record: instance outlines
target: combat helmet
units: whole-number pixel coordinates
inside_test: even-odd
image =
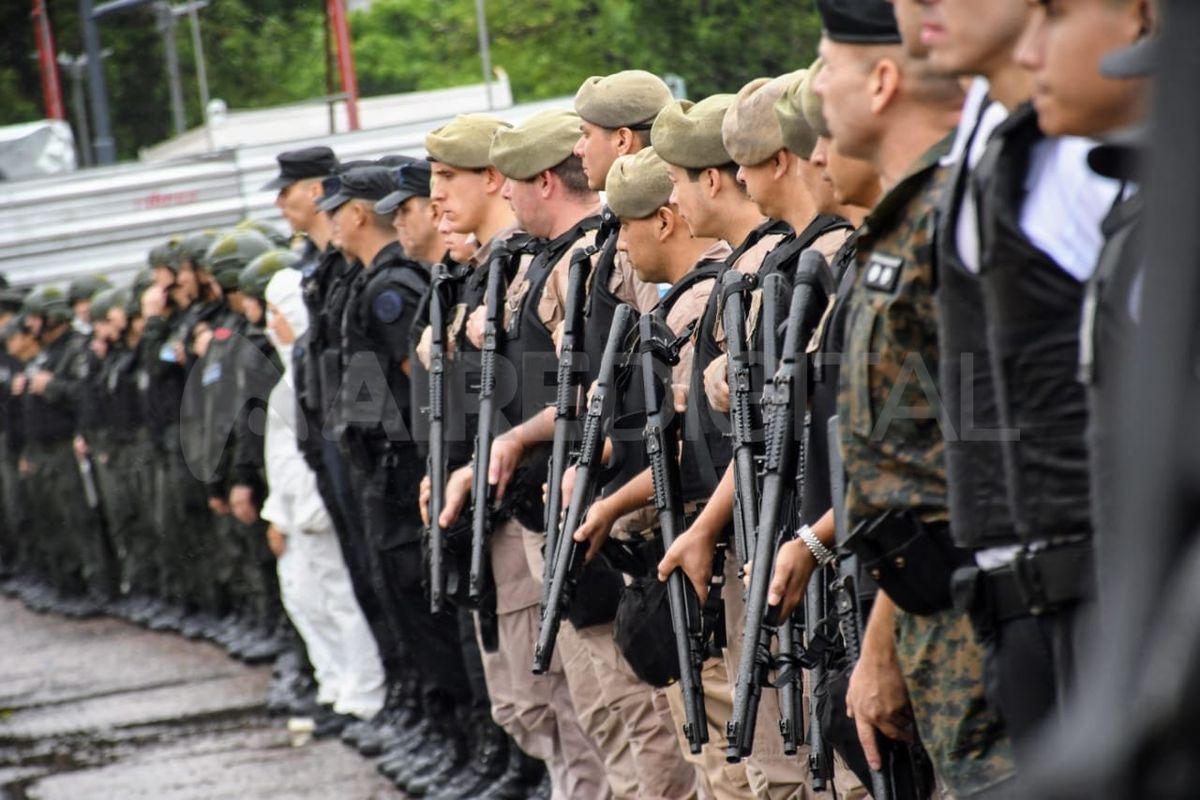
[[[279,249],[270,251],[259,256],[241,271],[239,279],[239,289],[243,294],[261,301],[265,300],[265,294],[267,286],[273,276],[281,270],[293,267],[301,258],[291,251]]]
[[[234,230],[216,239],[205,255],[205,259],[213,276],[225,291],[238,291],[239,274],[249,263],[262,254],[275,249],[267,238],[254,230]]]
[[[36,288],[27,295],[22,306],[22,314],[42,317],[51,326],[67,322],[71,319],[73,315],[65,293],[59,287],[44,285]]]

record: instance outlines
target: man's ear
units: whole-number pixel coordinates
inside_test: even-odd
[[[549,199],[553,192],[554,186],[554,182],[558,179],[551,170],[546,170],[538,175],[536,179],[540,196],[544,200]]]
[[[615,130],[616,140],[616,149],[619,156],[629,155],[634,152],[637,142],[637,134],[631,129],[627,127],[623,127]]]
[[[487,194],[494,194],[500,192],[503,188],[506,179],[495,167],[490,165],[483,170],[484,182],[484,189]]]
[[[872,68],[868,84],[870,96],[870,109],[873,114],[879,115],[889,106],[899,91],[901,79],[900,69],[897,63],[889,58],[882,58]]]
[[[787,176],[792,167],[792,160],[794,157],[789,151],[781,149],[774,154],[771,159],[772,165],[772,174],[775,180],[780,180]]]
[[[323,183],[317,179],[309,182],[305,188],[309,199],[315,204],[322,195],[323,193]]]
[[[705,168],[700,179],[702,184],[702,188],[710,199],[714,199],[720,192],[722,187],[722,173],[720,169],[713,167]]]
[[[679,222],[677,214],[674,208],[669,205],[661,206],[655,213],[656,229],[656,235],[657,239],[660,243],[668,240],[675,230]]]

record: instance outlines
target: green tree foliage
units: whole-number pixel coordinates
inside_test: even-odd
[[[684,76],[693,98],[719,91],[735,91],[749,79],[802,67],[812,60],[820,26],[815,14],[761,0],[491,0],[487,4],[493,63],[507,71],[518,102],[571,94],[587,76],[635,67]],[[224,99],[231,108],[251,108],[299,101],[339,90],[328,83],[324,0],[213,0],[200,14],[211,96]],[[473,0],[374,0],[369,9],[352,14],[351,23],[360,89],[367,96],[461,85],[482,79]],[[171,136],[171,116],[162,40],[150,9],[137,9],[107,18],[101,28],[102,45],[114,51],[104,64],[120,157],[134,157],[139,148]],[[44,114],[29,0],[0,2],[0,125],[39,119]],[[46,0],[60,52],[78,54],[83,50],[76,0]],[[188,123],[196,126],[202,120],[187,19],[181,19],[176,34]],[[68,118],[74,120],[69,78],[62,75]]]

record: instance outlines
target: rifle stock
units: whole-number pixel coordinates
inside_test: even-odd
[[[559,544],[559,535],[562,519],[562,481],[570,453],[579,435],[579,398],[581,373],[577,361],[582,353],[584,312],[587,280],[591,265],[590,260],[596,249],[592,247],[575,249],[570,264],[562,339],[558,363],[553,444],[548,472],[548,483],[546,507],[542,609],[547,605]]]
[[[734,522],[735,546],[740,568],[749,560],[753,546],[751,539],[757,529],[757,484],[753,437],[756,427],[753,413],[751,356],[746,340],[746,296],[754,285],[755,277],[730,269],[722,277],[721,287],[723,302],[722,316],[727,348],[727,374],[730,397],[730,415],[735,483]]]
[[[575,483],[554,557],[551,585],[548,592],[534,653],[532,671],[542,675],[549,667],[561,622],[570,601],[571,590],[583,565],[586,548],[572,539],[593,500],[601,477],[603,448],[606,422],[611,422],[614,386],[618,362],[625,342],[634,325],[633,308],[623,304],[617,308],[601,362],[598,378],[587,406],[576,467]]]
[[[486,538],[491,534],[493,519],[494,491],[488,481],[490,458],[495,431],[496,358],[502,320],[508,261],[511,253],[504,243],[498,243],[489,260],[485,297],[486,310],[484,336],[481,358],[480,400],[478,426],[474,446],[474,464],[472,480],[472,532],[469,567],[468,598],[473,603],[478,604],[484,595],[484,554]]]
[[[440,263],[433,266],[429,312],[431,343],[429,397],[430,434],[427,470],[431,484],[429,538],[429,561],[430,609],[432,614],[439,614],[444,608],[446,577],[444,558],[444,533],[439,517],[444,507],[446,475],[444,416],[445,412],[445,375],[446,363],[445,318],[441,290],[446,278],[446,265]]]
[[[767,617],[767,597],[784,520],[783,515],[793,490],[795,441],[794,405],[807,403],[807,393],[797,386],[799,363],[804,358],[805,322],[814,299],[813,287],[800,282],[793,291],[788,324],[779,366],[766,390],[766,442],[761,514],[754,515],[757,526],[749,585],[745,606],[743,645],[734,687],[732,715],[727,726],[727,760],[736,761],[750,754],[753,744],[758,704],[770,670],[770,648],[775,628]],[[781,706],[790,717],[785,719],[783,732],[786,740],[796,732],[794,686]],[[785,621],[780,644],[795,648],[789,621]]]
[[[678,458],[678,429],[668,422],[674,397],[657,369],[660,362],[669,366],[678,359],[677,353],[658,327],[663,324],[652,314],[645,314],[639,322],[640,352],[647,416],[644,438],[654,489],[654,502],[662,534],[664,549],[669,549],[684,529],[683,504]],[[698,597],[681,569],[675,569],[668,578],[667,592],[685,712],[684,733],[689,743],[689,752],[698,753],[708,740],[707,719],[701,673],[706,653],[704,624]]]

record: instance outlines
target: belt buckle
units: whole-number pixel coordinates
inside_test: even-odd
[[[1041,570],[1036,561],[1036,554],[1024,546],[1019,552],[1013,562],[1013,572],[1018,592],[1026,605],[1031,615],[1038,616],[1046,612],[1048,604]]]

